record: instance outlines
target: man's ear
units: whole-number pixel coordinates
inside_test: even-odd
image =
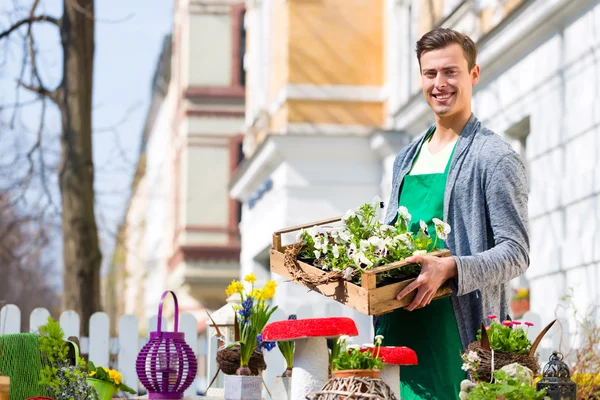
[[[480,76],[480,69],[479,65],[475,64],[471,71],[472,83],[474,85],[478,83]]]

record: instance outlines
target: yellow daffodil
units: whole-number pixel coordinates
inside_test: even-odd
[[[248,296],[253,298],[257,301],[259,301],[263,300],[263,291],[259,289],[253,289]]]
[[[244,280],[249,283],[253,284],[256,280],[257,279],[254,273],[252,273],[252,272],[245,276]]]
[[[266,282],[265,288],[273,289],[274,291],[277,286],[277,283],[274,281],[270,280]]]
[[[266,287],[263,289],[262,296],[263,300],[268,300],[273,298],[275,293],[275,289],[270,287]]]
[[[90,377],[94,377],[92,376],[96,375],[96,371],[91,371],[89,374]]]
[[[243,283],[236,280],[233,280],[228,287],[226,291],[226,295],[230,296],[236,293],[242,293],[244,288]]]

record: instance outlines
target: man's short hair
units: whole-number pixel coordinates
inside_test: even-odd
[[[469,71],[476,65],[477,48],[473,40],[468,36],[454,30],[445,28],[438,27],[430,31],[424,35],[417,41],[416,51],[420,68],[422,63],[420,62],[422,54],[429,51],[441,49],[453,44],[457,44],[461,46],[468,64]]]

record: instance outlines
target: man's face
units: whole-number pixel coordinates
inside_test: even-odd
[[[475,65],[469,72],[468,64],[461,46],[457,44],[452,44],[444,48],[423,53],[420,60],[421,66],[421,78],[423,91],[425,99],[434,112],[440,117],[450,117],[470,109],[472,93],[472,87],[479,80],[479,66]]]

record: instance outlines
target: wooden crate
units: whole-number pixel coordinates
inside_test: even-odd
[[[412,292],[401,300],[396,299],[397,294],[414,280],[414,278],[378,287],[376,283],[376,276],[381,273],[407,265],[406,261],[400,261],[374,268],[363,273],[361,286],[345,280],[311,287],[309,289],[348,306],[368,315],[381,315],[409,305],[417,294],[416,290]],[[284,265],[284,253],[287,246],[282,246],[281,236],[286,233],[290,233],[315,226],[328,224],[340,221],[342,217],[339,217],[313,223],[280,230],[273,234],[273,246],[270,251],[270,259],[271,271],[281,276],[292,279],[292,276]],[[318,268],[303,262],[299,261],[299,266],[304,272],[319,276],[327,273]],[[452,291],[447,282],[436,293],[434,299],[450,296]],[[450,256],[450,252],[445,249],[427,254],[432,256],[443,257]]]

